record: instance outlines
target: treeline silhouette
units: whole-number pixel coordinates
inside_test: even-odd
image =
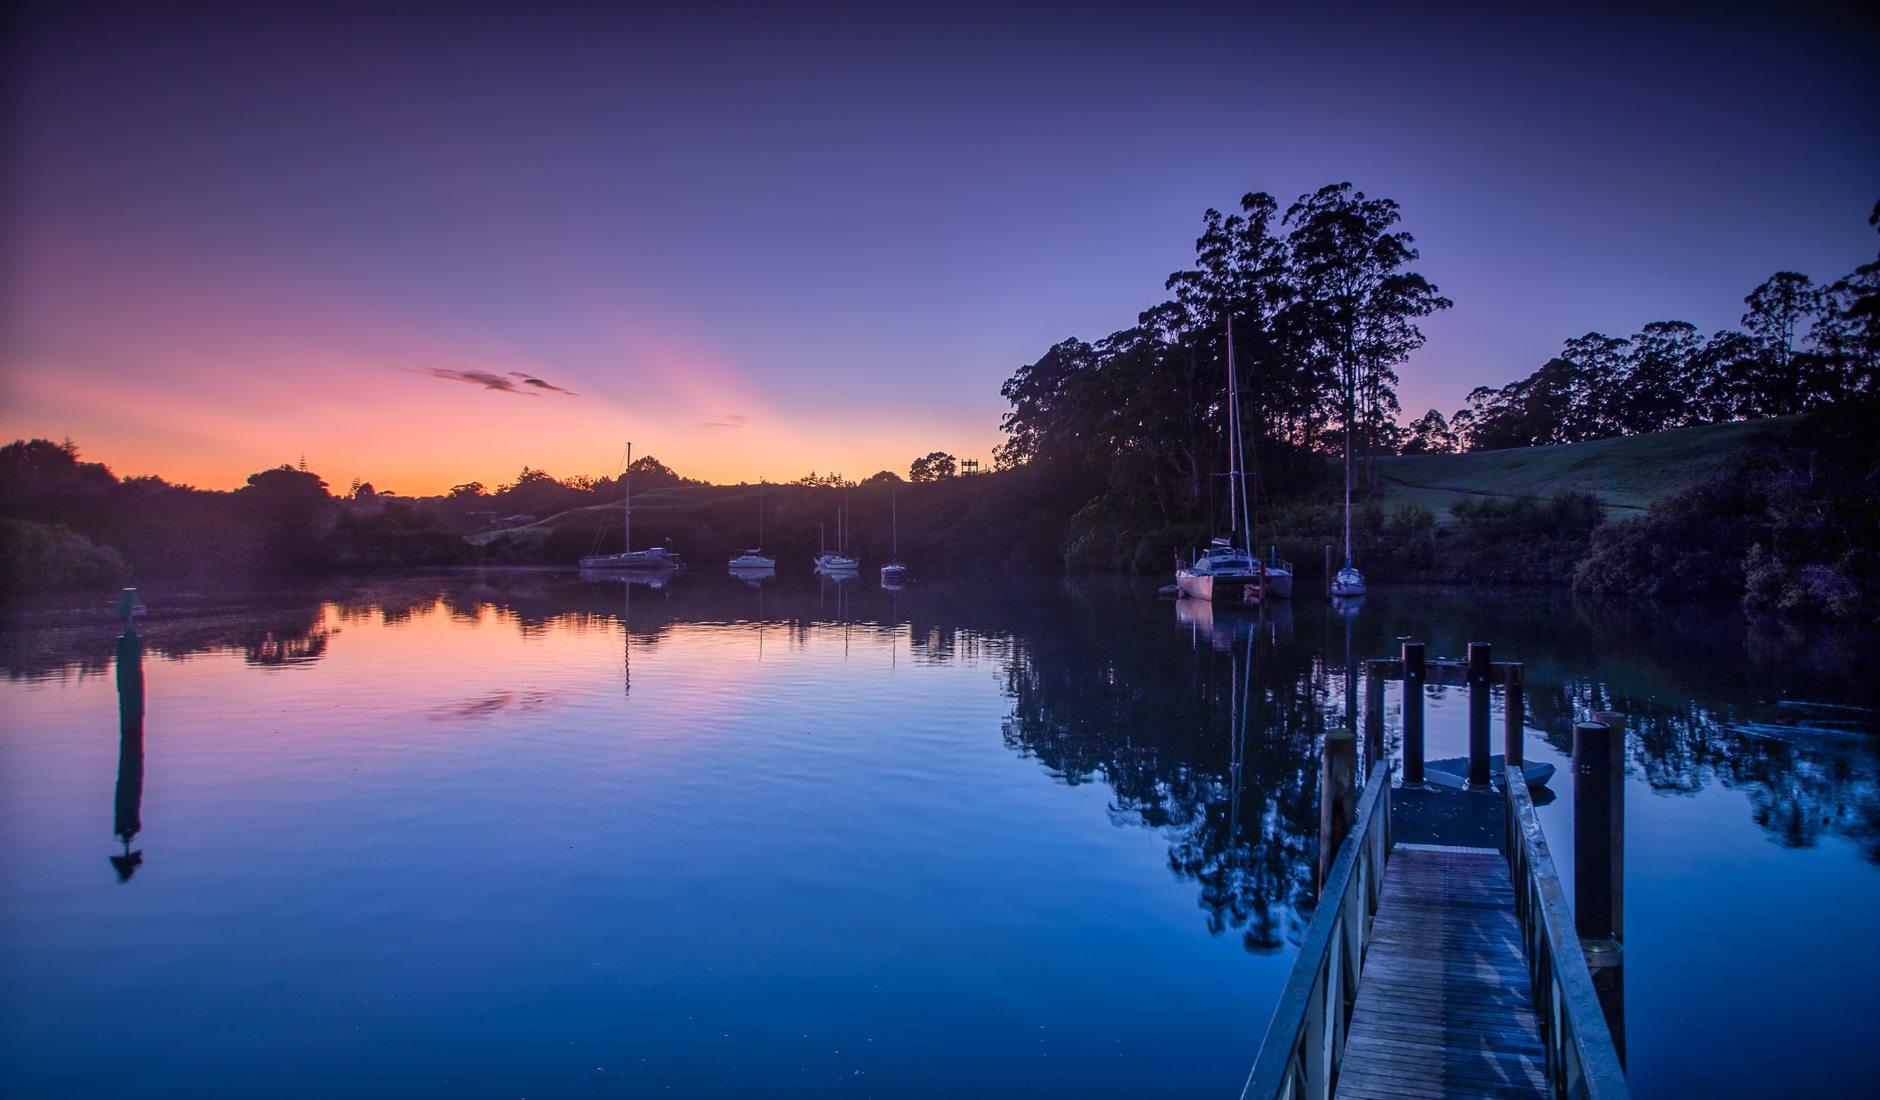
[[[1404,451],[1484,450],[1575,442],[1689,426],[1788,415],[1876,393],[1880,386],[1880,262],[1879,258],[1826,285],[1816,285],[1806,274],[1778,272],[1745,296],[1741,327],[1705,336],[1689,322],[1670,320],[1650,323],[1628,338],[1593,332],[1565,341],[1562,352],[1525,378],[1500,388],[1480,387],[1467,396],[1467,405],[1446,421],[1435,409],[1411,424]],[[1880,228],[1880,203],[1868,221]]]
[[[1247,193],[1232,216],[1206,210],[1192,268],[1167,277],[1173,298],[1139,314],[1136,324],[1095,342],[1067,339],[1015,373],[1001,390],[1013,407],[1001,423],[1008,439],[999,452],[1000,466],[1047,465],[1066,485],[1091,488],[1066,537],[1066,562],[1073,568],[1141,570],[1166,566],[1172,548],[1206,543],[1227,511],[1229,454],[1227,344],[1231,325],[1244,440],[1257,499],[1268,502],[1307,498],[1335,477],[1322,458],[1351,439],[1360,458],[1395,449],[1396,367],[1425,342],[1417,320],[1452,304],[1409,265],[1419,256],[1396,203],[1338,182],[1302,196],[1283,211],[1267,192]],[[1268,515],[1255,517],[1255,526],[1271,529]]]
[[[530,467],[494,491],[470,482],[434,498],[398,498],[361,484],[336,497],[316,472],[289,465],[258,471],[237,491],[204,490],[151,477],[118,478],[102,464],[83,461],[75,443],[34,439],[0,448],[0,592],[12,598],[178,578],[225,586],[247,576],[300,577],[344,571],[483,564],[573,566],[583,554],[618,551],[622,544],[622,486],[616,478],[556,477]],[[765,544],[787,567],[806,566],[821,545],[836,542],[839,518],[865,562],[887,561],[898,524],[900,548],[924,569],[956,564],[996,570],[1053,571],[1061,564],[1061,536],[1074,506],[1044,469],[964,476],[953,474],[910,484],[884,472],[855,485],[838,478],[810,477],[797,484],[713,486],[679,475],[651,456],[633,463],[635,545],[669,541],[696,563],[712,568],[756,542],[761,507]]]

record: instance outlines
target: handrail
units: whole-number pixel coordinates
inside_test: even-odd
[[[1509,766],[1504,776],[1508,861],[1535,1004],[1540,1020],[1548,1081],[1554,1096],[1563,1100],[1623,1100],[1631,1095],[1585,960],[1572,916],[1520,767]]]
[[[1376,764],[1359,799],[1354,824],[1327,873],[1318,908],[1308,928],[1242,1095],[1245,1100],[1325,1100],[1341,1064],[1364,955],[1381,893],[1384,869],[1393,845],[1390,820],[1390,764],[1386,761]]]

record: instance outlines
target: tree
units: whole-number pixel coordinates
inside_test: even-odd
[[[1336,386],[1335,406],[1342,424],[1346,458],[1350,460],[1354,433],[1362,430],[1365,452],[1371,453],[1381,425],[1392,420],[1397,404],[1392,367],[1420,347],[1425,339],[1414,320],[1451,306],[1424,277],[1403,268],[1418,257],[1413,236],[1392,228],[1402,219],[1398,205],[1389,199],[1371,199],[1345,182],[1300,197],[1288,210],[1284,222],[1292,228],[1287,241],[1296,296],[1290,326],[1300,334],[1302,349],[1321,364]]]
[[[909,480],[913,482],[927,482],[953,478],[957,472],[957,459],[946,452],[936,451],[914,460],[910,466]]]
[[[1403,454],[1439,453],[1454,453],[1460,449],[1457,436],[1441,412],[1436,409],[1432,409],[1410,424],[1408,437],[1402,447]]]
[[[1693,399],[1701,389],[1704,340],[1693,325],[1680,321],[1661,321],[1648,324],[1632,338],[1623,392],[1611,395],[1607,415],[1621,434],[1638,434],[1701,422],[1704,418],[1701,405]]]
[[[1794,349],[1799,329],[1821,310],[1821,296],[1807,276],[1792,272],[1778,272],[1744,299],[1749,308],[1740,321],[1757,345],[1755,380],[1752,386],[1759,415],[1784,415],[1800,411],[1809,400],[1814,380],[1802,376]]]
[[[453,486],[449,491],[448,496],[454,500],[461,500],[467,498],[477,498],[486,495],[484,484],[474,481]]]
[[[902,484],[903,480],[899,475],[884,469],[869,476],[861,481],[860,485],[895,484]]]

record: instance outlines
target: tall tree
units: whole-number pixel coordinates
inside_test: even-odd
[[[1371,451],[1379,418],[1397,403],[1390,368],[1420,346],[1424,338],[1415,320],[1451,305],[1426,279],[1404,269],[1418,257],[1411,234],[1393,228],[1402,218],[1398,205],[1390,199],[1372,199],[1342,182],[1302,197],[1288,209],[1284,222],[1292,228],[1287,239],[1296,298],[1289,308],[1295,319],[1292,329],[1305,337],[1301,348],[1321,363],[1337,387],[1337,404],[1348,458],[1354,431],[1365,430],[1365,452]]]
[[[1799,332],[1820,309],[1820,294],[1807,276],[1792,272],[1778,272],[1743,299],[1749,308],[1742,318],[1743,327],[1759,346],[1753,387],[1756,407],[1765,415],[1784,415],[1800,411],[1815,386],[1797,370],[1795,343]]]

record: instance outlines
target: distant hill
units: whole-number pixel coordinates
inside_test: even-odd
[[[1523,496],[1548,497],[1566,491],[1588,492],[1618,514],[1643,512],[1651,503],[1688,483],[1736,468],[1747,450],[1793,422],[1793,418],[1774,418],[1694,427],[1572,444],[1465,453],[1391,456],[1377,459],[1382,506],[1392,512],[1415,503],[1443,517],[1458,498],[1476,496],[1511,499]]]

